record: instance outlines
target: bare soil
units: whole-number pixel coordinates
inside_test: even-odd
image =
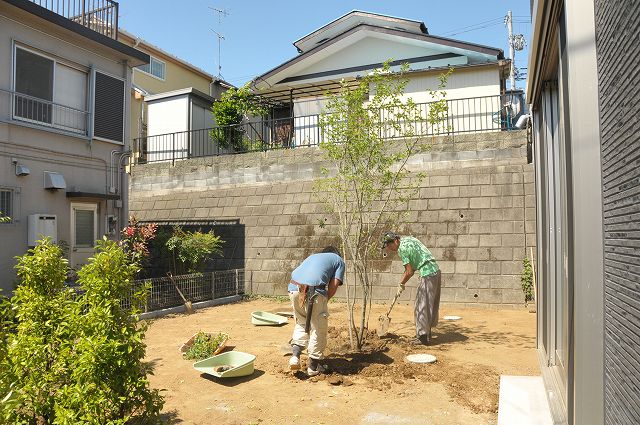
[[[524,310],[495,310],[441,307],[440,315],[457,315],[463,318],[458,321],[440,321],[428,346],[410,345],[414,332],[412,306],[395,305],[388,334],[380,339],[375,332],[378,316],[386,311],[387,306],[374,306],[366,345],[361,352],[351,351],[347,326],[347,305],[337,302],[330,303],[330,327],[326,363],[330,369],[330,374],[309,378],[302,372],[293,373],[288,370],[293,319],[283,326],[255,326],[251,324],[251,311],[291,311],[288,302],[271,299],[255,299],[248,301],[198,310],[192,315],[172,315],[153,321],[147,332],[147,359],[154,367],[154,375],[149,378],[153,387],[162,389],[165,398],[164,419],[168,424],[325,424],[383,424],[476,425],[497,423],[499,375],[536,375],[540,374],[535,353],[535,315]],[[226,348],[257,355],[254,374],[247,377],[221,379],[195,371],[191,362],[180,357],[179,346],[200,330],[226,332],[230,337]],[[437,356],[437,362],[432,364],[408,363],[404,357],[413,353],[425,353]],[[303,353],[303,371],[306,367],[306,357]]]

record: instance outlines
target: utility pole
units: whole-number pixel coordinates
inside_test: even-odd
[[[510,59],[510,85],[511,91],[515,89],[515,61],[515,57],[513,38],[512,16],[512,12],[510,9],[505,17],[505,25],[507,26],[508,32],[509,55]]]

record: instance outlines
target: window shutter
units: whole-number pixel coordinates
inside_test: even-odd
[[[122,143],[124,138],[124,96],[125,84],[123,80],[106,75],[96,71],[95,84],[95,97],[94,136]]]

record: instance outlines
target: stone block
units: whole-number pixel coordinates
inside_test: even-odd
[[[455,186],[450,186],[446,187],[440,187],[439,193],[439,197],[442,198],[456,198],[460,196],[459,192],[459,187]]]
[[[495,275],[500,274],[501,267],[501,263],[497,261],[479,261],[478,264],[478,274],[485,275]]]
[[[481,248],[468,248],[467,251],[467,259],[470,260],[474,260],[478,261],[483,260],[489,260],[490,256],[490,248],[483,247]]]
[[[503,196],[499,197],[492,197],[487,199],[490,199],[490,208],[509,208],[513,207],[513,197],[507,196]]]
[[[447,175],[431,175],[433,176],[429,176],[429,185],[433,187],[436,186],[448,186],[449,184],[449,176]]]
[[[436,236],[436,241],[435,246],[438,247],[455,247],[457,242],[457,237],[455,236],[448,235],[446,236]]]
[[[458,222],[456,223],[448,223],[446,231],[447,234],[450,234],[465,235],[469,233],[469,223],[463,222]],[[460,244],[460,239],[459,242]]]
[[[502,186],[500,185],[483,185],[485,186],[481,186],[481,196],[485,196],[492,197],[501,196],[502,194]]]
[[[489,174],[471,174],[470,177],[470,184],[473,185],[487,185],[491,183],[491,175]]]
[[[470,205],[470,201],[469,198],[450,198],[448,199],[448,203],[447,205],[449,209],[468,209]]]
[[[478,235],[480,236],[479,241],[479,246],[482,247],[498,247],[502,246],[502,239],[501,235]]]
[[[514,234],[510,235],[506,234],[502,236],[502,245],[505,247],[520,247],[525,245],[525,236],[522,234]]]
[[[469,185],[470,183],[470,176],[467,174],[462,174],[460,175],[451,175],[450,178],[450,185],[455,186]]]
[[[447,209],[447,199],[430,199],[428,202],[428,209],[431,210],[442,210]]]
[[[455,273],[464,274],[474,274],[478,273],[478,262],[474,261],[457,261],[455,264]]]
[[[501,261],[501,273],[504,275],[520,275],[522,271],[523,266],[521,261]]]
[[[490,223],[491,225],[491,233],[493,234],[497,234],[514,233],[514,229],[513,222],[511,221],[494,221]]]
[[[454,261],[437,261],[439,266],[442,273],[448,273],[452,274],[455,272],[455,268],[456,262]]]
[[[458,241],[457,246],[462,247],[479,247],[480,237],[479,235],[459,235],[458,237]]]
[[[255,248],[264,248],[268,247],[268,238],[264,237],[256,237],[247,240],[249,246]]]
[[[491,223],[489,222],[470,222],[468,230],[469,230],[469,234],[490,234],[491,232]]]
[[[470,198],[470,208],[473,209],[484,209],[491,208],[491,198],[488,198],[477,197],[473,198]]]
[[[433,223],[438,221],[439,219],[439,211],[432,211],[424,210],[419,212],[418,217],[419,222],[424,223]]]
[[[439,188],[437,187],[424,187],[420,188],[419,193],[420,198],[424,199],[428,199],[437,198],[439,195]]]
[[[443,280],[442,285],[451,288],[466,288],[470,280],[474,279],[474,276],[467,274],[453,274],[453,272],[447,272],[447,277],[442,279]]]
[[[513,248],[496,247],[492,247],[490,250],[490,259],[500,261],[513,260]]]

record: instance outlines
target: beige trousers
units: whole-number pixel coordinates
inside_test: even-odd
[[[323,358],[323,354],[327,341],[328,319],[328,315],[327,296],[319,294],[315,299],[312,311],[310,331],[309,334],[305,333],[306,316],[306,304],[301,306],[299,300],[299,292],[294,292],[289,292],[289,296],[291,301],[294,313],[295,325],[292,337],[290,343],[298,345],[302,347],[307,347],[308,357],[319,360]]]

